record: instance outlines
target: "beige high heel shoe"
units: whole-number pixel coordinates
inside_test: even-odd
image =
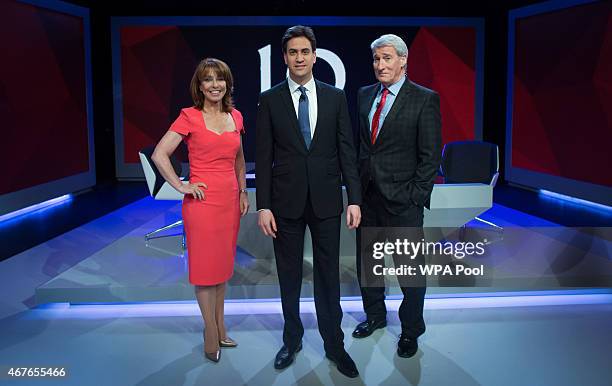
[[[224,338],[226,339],[222,339],[219,341],[219,345],[220,347],[231,348],[236,347],[239,345],[234,340],[228,337]]]

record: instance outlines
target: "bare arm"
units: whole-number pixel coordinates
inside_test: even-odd
[[[184,184],[180,179],[180,177],[175,173],[170,161],[170,156],[176,149],[182,140],[182,136],[174,131],[168,131],[162,138],[156,147],[153,153],[152,158],[160,173],[169,184],[178,191],[184,194],[191,194],[195,199],[204,200],[205,196],[203,191],[200,187],[207,189],[207,185],[202,182]]]
[[[172,155],[182,140],[182,136],[176,132],[168,131],[159,142],[156,147],[151,158],[166,181],[179,192],[182,185],[179,177],[175,173],[170,161],[170,155]]]
[[[235,170],[238,183],[239,189],[246,189],[246,169],[242,143],[242,137],[239,150],[237,153],[235,163]]]
[[[241,142],[239,150],[236,156],[235,169],[239,190],[246,189],[246,170],[245,161],[242,144],[242,137]],[[248,193],[244,192],[239,192],[239,198],[240,212],[242,216],[246,215],[248,213],[249,205]]]

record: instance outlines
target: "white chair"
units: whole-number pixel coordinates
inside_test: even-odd
[[[154,150],[154,146],[150,146],[141,150],[139,153],[140,160],[151,197],[157,200],[173,200],[182,201],[184,195],[172,187],[163,177],[154,163],[151,158]],[[184,221],[180,220],[171,224],[164,226],[146,234],[145,241],[152,239],[154,235],[159,233],[182,225]],[[177,175],[181,176],[182,168],[180,162],[172,155],[170,159],[173,168]],[[184,250],[186,248],[185,237],[185,233],[183,228],[181,245]],[[180,177],[182,182],[187,184],[187,181],[183,181],[184,177]]]
[[[444,178],[445,183],[481,183],[489,185],[494,188],[499,176],[499,149],[497,145],[482,141],[458,141],[448,143],[444,146],[440,168],[440,170]],[[500,231],[504,231],[502,227],[479,217],[475,217],[476,221],[483,223]]]

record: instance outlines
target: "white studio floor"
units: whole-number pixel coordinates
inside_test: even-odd
[[[420,340],[420,350],[414,358],[404,359],[394,354],[400,327],[396,312],[399,302],[393,299],[388,300],[388,327],[363,340],[356,340],[350,335],[354,326],[364,318],[359,299],[347,296],[343,301],[345,346],[355,361],[361,374],[357,379],[344,378],[325,357],[311,299],[304,299],[301,309],[305,328],[304,349],[297,355],[295,363],[284,371],[276,371],[272,365],[274,356],[281,345],[282,321],[279,302],[273,299],[237,299],[228,301],[226,322],[231,337],[240,343],[238,348],[223,350],[221,361],[216,364],[203,358],[202,322],[195,302],[84,304],[57,303],[36,305],[36,289],[138,228],[157,220],[162,210],[173,210],[173,205],[159,204],[158,211],[151,211],[151,199],[143,199],[0,263],[0,366],[4,372],[8,367],[65,367],[70,375],[64,379],[11,379],[0,375],[1,385],[224,385],[333,385],[354,384],[377,385],[609,385],[612,378],[612,292],[604,289],[596,291],[537,292],[455,297],[433,296],[426,299],[425,314],[427,331]],[[508,208],[498,207],[496,214],[507,213]]]

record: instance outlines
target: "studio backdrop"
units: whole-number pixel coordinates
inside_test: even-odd
[[[612,154],[610,150],[612,136],[612,1],[598,1],[570,0],[545,2],[511,11],[509,16],[508,93],[506,154],[506,180],[538,189],[544,189],[612,206]]]
[[[248,171],[254,170],[255,148],[255,121],[259,94],[285,78],[287,73],[282,54],[281,37],[288,26],[299,24],[313,26],[317,39],[317,60],[313,70],[317,79],[343,89],[346,93],[354,129],[356,130],[356,95],[359,87],[376,82],[373,71],[370,43],[382,34],[393,33],[402,37],[409,47],[408,76],[414,81],[440,93],[444,142],[481,138],[482,126],[483,20],[477,19],[433,18],[296,17],[113,17],[112,24],[113,66],[115,105],[116,153],[117,174],[119,178],[138,178],[142,176],[138,155],[139,150],[158,141],[178,115],[181,108],[192,106],[188,85],[196,65],[202,58],[213,57],[223,60],[230,66],[234,76],[234,98],[237,108],[244,114],[246,131],[244,147]],[[178,152],[185,161],[185,148]]]
[[[0,65],[0,120],[2,127],[2,139],[0,143],[0,162],[2,169],[0,180],[0,215],[95,185],[95,166],[92,105],[89,24],[89,10],[59,1],[46,0],[26,1],[2,0],[0,4],[0,39],[3,55]]]

